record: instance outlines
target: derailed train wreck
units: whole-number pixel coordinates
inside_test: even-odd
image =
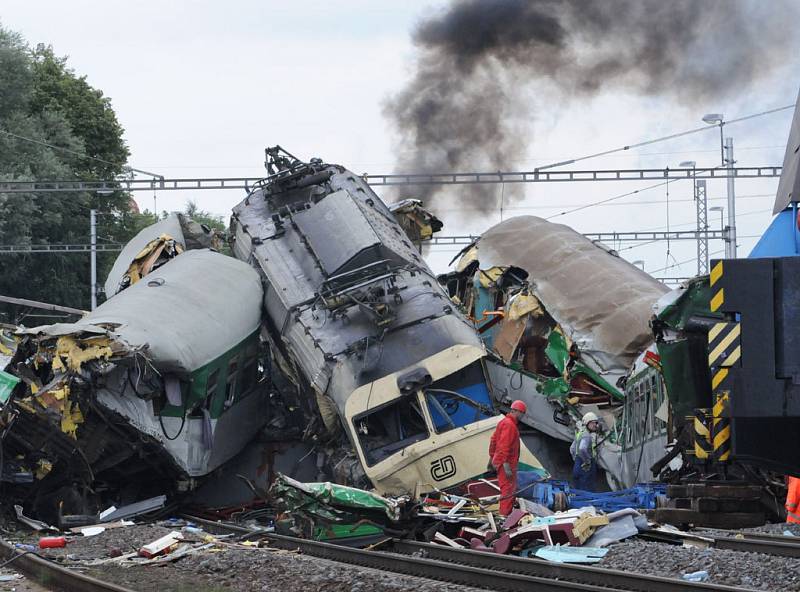
[[[3,441],[3,479],[5,500],[24,505],[25,510],[56,524],[64,514],[92,515],[112,504],[123,504],[154,495],[193,489],[197,481],[237,454],[264,424],[266,387],[259,382],[262,364],[259,343],[262,285],[249,265],[207,249],[185,250],[193,239],[183,234],[177,214],[141,232],[121,255],[109,280],[111,298],[79,321],[18,330],[21,341],[7,369],[21,379],[2,411]]]
[[[470,323],[455,307],[388,208],[361,178],[340,166],[314,160],[304,164],[277,147],[267,150],[269,175],[234,209],[231,226],[234,254],[260,271],[264,287],[264,334],[277,363],[294,388],[319,454],[323,473],[340,483],[374,487],[381,493],[406,493],[445,488],[485,472],[489,439],[499,418],[486,377],[485,349]],[[525,449],[520,462],[529,469],[546,474],[539,461]]]
[[[107,301],[78,322],[19,329],[19,346],[6,370],[21,380],[2,410],[5,499],[46,520],[64,524],[63,515],[95,515],[104,508],[163,493],[179,495],[192,490],[244,448],[268,423],[265,442],[289,440],[312,452],[319,478],[395,494],[417,493],[455,485],[485,473],[489,439],[500,417],[486,377],[486,349],[467,319],[454,306],[414,246],[442,225],[410,201],[393,213],[358,176],[337,165],[298,162],[278,149],[268,150],[270,174],[233,212],[230,237],[235,259],[205,248],[218,246],[217,237],[177,213],[144,230],[123,249],[106,282]],[[523,447],[520,465],[545,477],[547,473],[533,454]]]

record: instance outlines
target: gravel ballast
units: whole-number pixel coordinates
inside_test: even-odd
[[[94,560],[110,558],[114,554],[134,552],[144,545],[180,528],[144,524],[109,530],[92,537],[72,537],[65,548],[39,550],[39,554],[59,562],[64,567],[84,567],[82,573],[138,591],[185,592],[214,592],[228,590],[247,592],[323,592],[367,591],[406,592],[444,592],[455,589],[452,584],[339,563],[282,550],[262,548],[233,547],[223,541],[220,546],[183,557],[177,561],[155,565],[111,563],[91,565]],[[201,541],[205,534],[185,534],[187,539]],[[34,543],[39,537],[29,536],[24,542]],[[458,587],[466,592],[477,592],[476,588]]]
[[[174,530],[180,530],[180,526],[144,524],[108,530],[94,537],[71,537],[66,548],[40,550],[40,554],[100,579],[107,580],[134,590],[161,590],[165,592],[208,592],[226,590],[261,592],[270,590],[311,592],[322,591],[376,590],[394,592],[442,592],[455,589],[469,591],[477,589],[334,562],[283,550],[240,546],[220,537],[218,545],[171,562],[158,564],[132,564],[129,560],[93,565],[96,561],[130,553]],[[800,572],[797,559],[709,548],[701,549],[632,539],[610,546],[608,553],[598,567],[677,578],[685,574],[704,570],[709,573],[709,582],[751,589],[800,592]],[[205,533],[184,534],[188,540],[202,542]],[[787,525],[779,524],[768,530],[775,534],[781,534]],[[29,535],[24,542],[35,542],[39,538]],[[737,531],[726,531],[727,536],[734,536]]]
[[[610,546],[608,554],[598,566],[626,571],[680,578],[683,574],[706,570],[709,574],[708,582],[752,589],[782,591],[800,591],[800,565],[797,559],[760,554],[708,548],[702,549],[636,540],[630,540]]]

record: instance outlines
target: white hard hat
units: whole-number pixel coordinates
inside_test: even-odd
[[[592,421],[599,421],[599,417],[593,412],[588,412],[583,416],[582,421],[584,425],[585,425]]]

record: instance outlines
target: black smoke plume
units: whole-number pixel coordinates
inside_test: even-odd
[[[683,105],[732,93],[758,93],[757,83],[789,50],[790,28],[797,15],[794,4],[781,0],[453,0],[443,11],[419,23],[412,37],[418,51],[415,72],[406,88],[387,102],[385,110],[400,134],[398,172],[451,172],[512,170],[528,149],[533,112],[530,100],[539,87],[557,91],[562,99],[587,97],[612,88],[649,95],[665,95]],[[459,195],[473,206],[489,210],[497,205],[497,186],[460,186]],[[432,207],[438,186],[432,186],[424,197]],[[514,187],[507,186],[506,198],[514,199]]]

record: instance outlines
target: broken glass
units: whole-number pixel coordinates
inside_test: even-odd
[[[403,397],[358,417],[354,420],[367,464],[371,466],[400,451],[412,444],[428,437],[429,433],[415,393],[407,397]]]

